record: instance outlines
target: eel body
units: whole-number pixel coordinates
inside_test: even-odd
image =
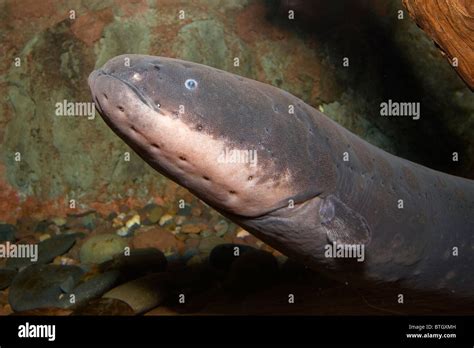
[[[313,268],[333,275],[342,280],[357,282],[398,282],[406,287],[473,297],[474,293],[474,181],[439,172],[392,155],[366,142],[294,96],[278,88],[203,65],[169,58],[138,55],[126,55],[113,58],[101,68],[91,73],[89,83],[96,106],[106,123],[153,168],[188,189],[205,202],[279,251]]]

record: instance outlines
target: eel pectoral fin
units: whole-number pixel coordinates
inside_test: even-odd
[[[330,195],[324,199],[320,206],[319,213],[321,220],[321,225],[326,233],[329,240],[339,244],[368,244],[371,238],[371,231],[367,222],[363,216],[349,207],[336,196],[334,195]]]

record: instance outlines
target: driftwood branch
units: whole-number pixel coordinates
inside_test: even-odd
[[[407,9],[410,15],[421,28],[433,39],[452,66],[471,89],[474,90],[474,0],[403,0],[403,4]]]

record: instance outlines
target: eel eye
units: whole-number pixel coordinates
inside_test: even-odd
[[[197,86],[197,81],[193,79],[187,79],[185,82],[185,87],[190,90],[194,90]]]

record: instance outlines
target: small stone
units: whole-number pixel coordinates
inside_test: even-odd
[[[205,229],[207,228],[207,224],[203,223],[195,223],[197,224],[191,223],[187,223],[182,226],[181,231],[183,233],[188,233],[192,234],[199,233]]]
[[[162,303],[169,295],[171,291],[170,282],[170,275],[166,273],[159,273],[146,276],[121,285],[111,290],[104,295],[103,298],[110,298],[120,300],[128,304],[133,310],[135,314],[139,314],[148,311]]]
[[[243,237],[239,237],[235,236],[233,239],[233,243],[240,244],[244,244],[259,248],[258,243],[259,245],[260,240],[253,235],[248,233],[247,231],[243,231],[245,232],[240,232],[240,235]]]
[[[109,221],[113,221],[118,215],[116,212],[112,212],[107,216],[107,220]]]
[[[178,208],[177,215],[186,216],[190,216],[191,214],[191,208],[192,208],[190,204],[186,203],[185,203],[183,208],[182,206],[182,208],[178,206]]]
[[[39,240],[42,241],[46,240],[47,239],[51,238],[51,235],[47,234],[42,234],[41,236],[40,234]]]
[[[125,239],[113,234],[100,234],[102,235],[97,235],[90,238],[85,242],[80,251],[80,258],[81,262],[86,263],[101,263],[112,259],[114,255],[119,254],[124,252],[125,247],[127,247],[127,243]]]
[[[171,253],[176,252],[181,253],[184,248],[184,243],[176,238],[172,233],[167,230],[162,228],[155,225],[156,226],[145,227],[140,229],[135,235],[132,240],[132,246],[137,249],[144,248],[153,248],[158,249],[165,253]]]
[[[173,220],[173,216],[168,214],[165,214],[160,218],[159,223],[160,226],[164,226],[170,224]]]
[[[134,226],[140,226],[140,216],[138,214],[134,214],[132,218],[127,221],[125,225],[128,229],[130,229]]]
[[[200,241],[200,239],[198,238],[187,238],[185,242],[185,246],[187,250],[192,249],[197,249],[199,245]]]
[[[176,239],[177,239],[184,242],[187,238],[188,240],[188,235],[183,233],[174,233],[172,232]]]
[[[250,234],[250,233],[242,229],[239,229],[236,235],[237,238],[244,238],[251,235]]]
[[[47,228],[46,230],[47,234],[53,235],[57,235],[61,233],[61,228],[54,224],[50,224]]]
[[[126,221],[125,226],[121,227],[120,229],[116,231],[117,235],[124,237],[132,235],[134,231],[138,229],[140,226],[140,216],[136,213],[133,217]]]
[[[198,207],[193,207],[191,210],[191,215],[194,217],[200,217],[202,214],[202,208]]]
[[[156,224],[160,219],[163,215],[164,211],[163,207],[159,206],[155,204],[151,204],[144,208],[147,208],[145,213],[146,217],[147,224]]]
[[[220,244],[224,243],[223,242],[222,238],[215,236],[210,236],[202,239],[200,243],[198,248],[200,252],[207,254],[209,254],[213,248]]]
[[[225,220],[221,220],[216,224],[214,225],[214,229],[216,233],[217,236],[221,237],[227,233],[229,226],[228,222]]]
[[[202,231],[200,235],[202,238],[206,238],[212,235],[214,235],[214,233],[207,229],[205,230],[203,232]]]
[[[14,225],[8,224],[0,224],[0,243],[10,241],[8,242],[12,242],[15,240],[16,228]]]
[[[203,263],[203,259],[201,255],[193,255],[186,263],[186,265],[189,266],[195,265]]]
[[[78,265],[79,263],[79,261],[71,258],[62,256],[58,256],[53,260],[53,264],[62,265]]]
[[[186,221],[187,217],[185,216],[178,216],[180,215],[176,216],[174,220],[177,226],[181,225]]]
[[[61,217],[54,217],[56,218],[52,218],[51,221],[57,226],[64,226],[66,224],[67,220],[65,218]]]
[[[124,221],[123,221],[125,216],[120,216],[123,214],[120,214],[120,215],[114,218],[113,217],[112,223],[112,227],[116,228],[118,227],[122,227],[124,225]]]
[[[84,227],[92,231],[96,226],[96,222],[97,218],[96,213],[92,211],[93,212],[88,212],[88,213],[81,217],[81,222]]]
[[[116,231],[116,233],[118,236],[125,237],[129,235],[130,233],[129,228],[128,228],[125,226],[122,227]]]

